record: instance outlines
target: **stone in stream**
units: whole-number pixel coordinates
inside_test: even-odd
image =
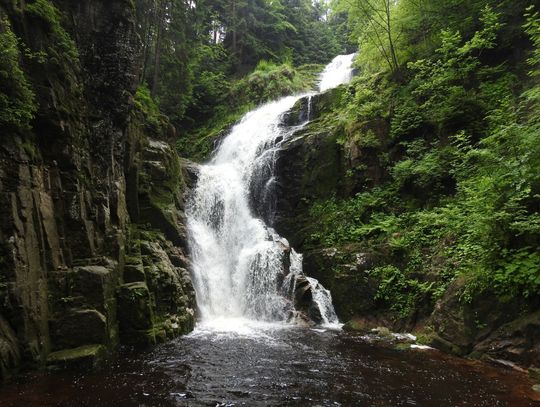
[[[97,344],[93,345],[87,345],[71,349],[67,349],[55,352],[49,354],[46,361],[47,367],[52,369],[61,368],[92,369],[102,367],[105,361],[107,354],[106,347],[102,345]]]
[[[528,370],[529,377],[533,380],[534,380],[540,383],[540,368],[532,367],[531,366]]]
[[[382,337],[391,338],[392,336],[392,334],[390,330],[386,327],[378,327],[373,329],[372,328],[372,332]]]

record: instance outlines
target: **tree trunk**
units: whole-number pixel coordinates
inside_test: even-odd
[[[151,95],[154,99],[156,97],[158,89],[161,52],[161,46],[165,21],[165,8],[166,0],[160,0],[159,4],[157,24],[157,33],[155,46],[154,61],[154,65],[153,78],[151,90]]]
[[[141,84],[146,78],[146,74],[150,57],[150,53],[152,45],[153,33],[153,25],[152,23],[157,21],[157,13],[158,13],[155,2],[152,0],[152,5],[148,7],[149,11],[144,14],[142,25],[143,54],[143,58],[142,67],[140,75],[140,80]]]
[[[395,72],[399,69],[399,65],[393,41],[391,27],[391,17],[390,0],[385,0],[385,6],[386,18],[387,30],[390,52],[392,58],[393,66],[393,71]]]
[[[232,43],[232,47],[233,55],[237,55],[237,29],[236,0],[232,0],[232,16],[233,24]]]

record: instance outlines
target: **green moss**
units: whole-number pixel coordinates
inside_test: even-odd
[[[67,31],[62,27],[62,16],[59,10],[48,0],[37,0],[27,5],[25,10],[29,15],[37,18],[43,22],[48,28],[51,36],[50,44],[47,48],[47,52],[50,58],[57,64],[65,64],[66,58],[71,63],[77,63],[79,59],[79,54],[75,43],[71,38]]]
[[[411,349],[411,344],[405,343],[399,343],[394,346],[395,351],[396,350],[401,351],[407,351]]]
[[[140,255],[128,255],[125,257],[125,261],[126,265],[135,265],[140,263],[141,261]]]
[[[250,103],[240,106],[228,108],[217,109],[214,116],[202,125],[178,138],[176,145],[177,149],[182,157],[186,157],[194,161],[204,161],[211,153],[214,147],[214,143],[247,113],[255,107],[255,104]]]
[[[352,319],[352,320],[347,321],[343,327],[344,330],[348,331],[361,332],[365,333],[369,331],[368,327],[366,325],[363,321],[359,320]]]
[[[298,70],[287,64],[278,65],[264,60],[259,62],[255,70],[244,78],[233,85],[231,93],[237,104],[244,105],[253,103],[258,104],[284,96],[308,90],[314,87],[315,83],[315,76],[311,69]]]
[[[31,121],[37,109],[34,94],[24,72],[21,67],[21,55],[19,51],[19,41],[11,29],[10,23],[6,17],[0,13],[0,126],[3,127],[7,126],[22,129],[28,129]]]
[[[157,132],[162,131],[167,124],[168,122],[167,117],[162,115],[157,104],[152,97],[150,91],[144,82],[137,89],[134,100],[135,107],[143,114],[145,123],[153,127]]]
[[[254,71],[243,78],[234,82],[230,86],[230,90],[222,105],[215,107],[213,116],[201,126],[200,125],[178,139],[177,148],[181,155],[196,161],[202,161],[209,156],[213,149],[214,142],[244,115],[258,105],[283,96],[307,91],[315,87],[318,75],[322,69],[321,65],[312,64],[294,68],[288,64],[277,64],[262,60]]]
[[[39,154],[38,150],[34,144],[29,142],[22,142],[21,146],[25,152],[29,157],[31,160],[35,160],[38,156]]]
[[[99,367],[104,363],[107,351],[104,345],[87,345],[76,348],[63,350],[55,352],[48,355],[47,360],[47,365],[51,367],[56,367],[95,368]]]
[[[540,368],[532,367],[531,366],[528,370],[529,377],[536,382],[540,383]]]

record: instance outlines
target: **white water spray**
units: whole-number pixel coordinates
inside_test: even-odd
[[[356,53],[347,55],[341,55],[334,58],[332,62],[326,66],[320,78],[319,87],[319,91],[322,92],[334,88],[351,80],[353,72],[352,65]]]
[[[253,189],[266,192],[274,181],[272,174],[276,154],[281,144],[293,131],[280,126],[283,114],[292,108],[297,100],[310,94],[286,97],[264,105],[245,115],[224,140],[209,163],[201,166],[197,184],[188,203],[187,213],[193,264],[193,278],[202,322],[227,320],[284,321],[294,321],[296,314],[294,297],[296,280],[303,275],[301,256],[290,247],[287,241],[255,216],[250,205]],[[326,68],[320,78],[321,91],[337,86],[348,81],[351,76],[353,55],[337,56]],[[312,290],[312,301],[318,308],[321,324],[336,324],[338,320],[333,308],[330,294],[315,279],[307,278]]]

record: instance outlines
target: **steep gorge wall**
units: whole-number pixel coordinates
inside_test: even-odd
[[[133,107],[133,95],[137,85],[139,43],[135,32],[133,3],[121,0],[109,0],[12,2],[0,1],[3,30],[12,30],[20,40],[20,48],[27,47],[34,56],[21,55],[21,66],[35,94],[38,109],[29,130],[8,126],[1,129],[0,172],[0,375],[4,377],[20,363],[36,365],[97,364],[114,351],[119,342],[140,345],[149,344],[191,330],[193,323],[194,294],[187,270],[185,227],[182,216],[184,186],[181,162],[166,140],[171,131],[166,124],[152,127],[146,124],[144,114]],[[53,2],[58,14],[50,14]]]

